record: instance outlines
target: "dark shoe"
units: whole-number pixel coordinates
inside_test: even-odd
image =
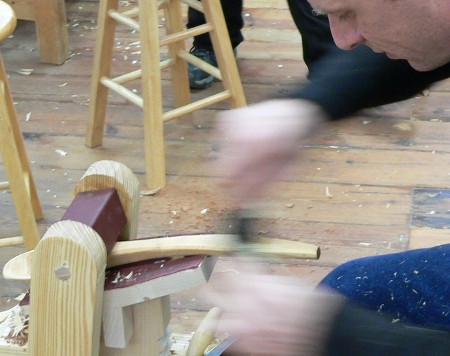
[[[190,88],[195,89],[206,89],[214,82],[216,78],[212,75],[191,64],[188,64],[188,68]],[[216,67],[217,67],[217,63],[215,55],[213,50],[203,48],[195,47],[191,47],[190,53],[208,63]]]

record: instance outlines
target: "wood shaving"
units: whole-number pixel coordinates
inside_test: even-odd
[[[23,346],[28,343],[28,336],[29,316],[25,309],[18,305],[10,309],[0,313],[0,320],[2,320],[0,323],[0,345],[10,345]]]
[[[20,69],[17,71],[15,72],[19,74],[28,76],[29,75],[34,71],[34,69],[30,69],[22,68],[24,69]]]
[[[59,154],[61,156],[66,156],[68,153],[62,150],[58,149],[54,151]]]
[[[141,196],[150,196],[154,195],[160,191],[160,188],[154,188],[156,189],[149,190],[145,190],[141,191]]]
[[[411,124],[406,122],[401,122],[403,123],[398,123],[392,126],[395,128],[402,131],[412,131],[413,128]]]

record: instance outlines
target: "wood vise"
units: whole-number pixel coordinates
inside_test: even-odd
[[[207,283],[216,260],[212,255],[230,254],[236,247],[237,239],[236,235],[202,235],[136,240],[140,197],[139,182],[130,170],[122,164],[112,161],[99,161],[92,165],[77,184],[74,199],[61,220],[50,227],[35,249],[17,257],[8,262],[3,270],[5,278],[18,279],[31,279],[30,301],[29,308],[23,302],[6,312],[0,313],[0,354],[5,356],[14,355],[53,356],[124,355],[170,355],[171,338],[169,329],[170,313],[170,294]],[[318,258],[318,246],[276,239],[265,239],[257,245],[260,252],[276,256],[308,258]],[[172,260],[170,256],[186,256]]]

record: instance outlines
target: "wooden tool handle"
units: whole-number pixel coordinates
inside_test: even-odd
[[[191,340],[187,351],[185,356],[196,356],[203,355],[206,349],[211,343],[214,339],[218,323],[220,319],[221,311],[218,307],[213,307],[207,314],[195,332]]]

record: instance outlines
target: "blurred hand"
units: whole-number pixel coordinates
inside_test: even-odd
[[[223,175],[231,178],[231,193],[238,203],[245,202],[250,202],[260,196],[269,183],[279,177],[294,159],[298,151],[297,147],[303,143],[306,138],[310,136],[314,128],[325,119],[325,115],[318,106],[309,101],[293,99],[267,101],[242,108],[223,112],[218,115],[217,132],[222,149],[223,157],[219,162]]]
[[[245,273],[221,281],[221,286],[211,294],[213,304],[219,306],[224,312],[220,323],[219,332],[225,332],[239,338],[227,352],[232,354],[269,355],[285,356],[290,355],[320,355],[333,319],[341,304],[341,299],[313,289],[297,278],[277,276],[261,275],[253,273]]]

